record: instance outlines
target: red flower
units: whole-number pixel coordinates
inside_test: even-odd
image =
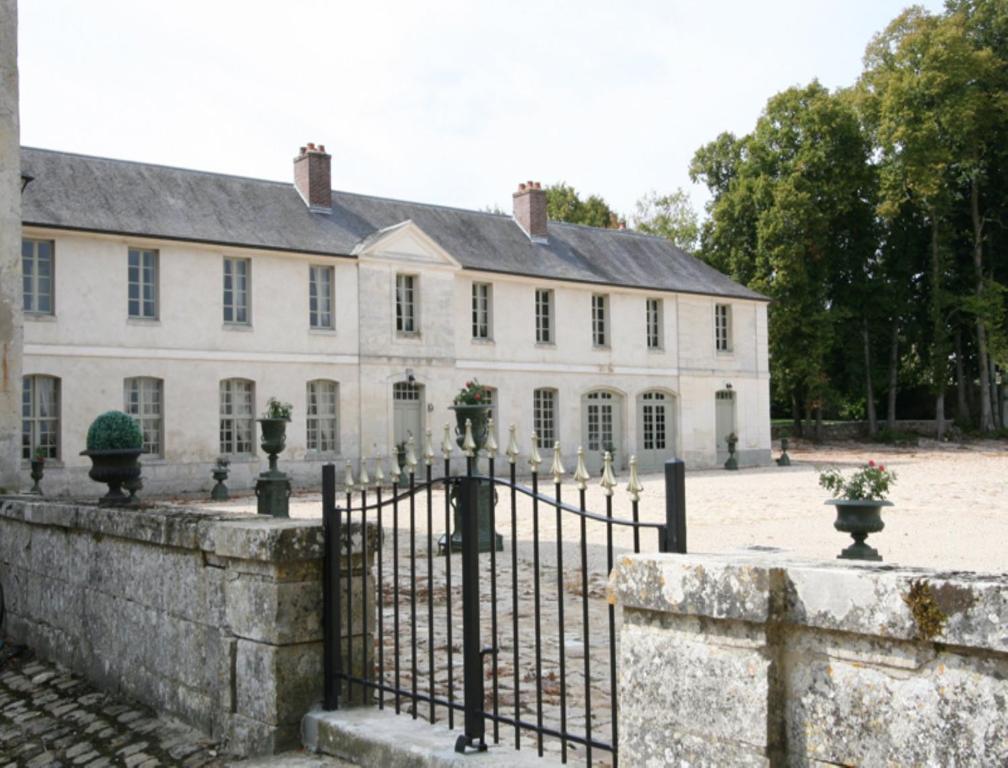
[[[879,470],[883,472],[885,471],[885,466],[880,464],[879,466]]]
[[[875,465],[875,464],[874,460],[869,460],[868,462],[868,466],[870,467],[874,467]]]
[[[480,394],[478,393],[476,393],[474,397],[475,400],[479,401],[481,398]]]

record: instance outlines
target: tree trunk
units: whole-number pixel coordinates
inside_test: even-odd
[[[992,357],[988,356],[989,376],[991,397],[992,419],[994,428],[999,429],[1004,427],[1004,415],[1000,406],[1001,388],[997,383],[996,368]]]
[[[867,412],[869,435],[873,437],[877,435],[877,419],[874,393],[871,370],[871,362],[870,339],[867,322],[867,320],[863,318],[862,331],[864,349],[866,376],[866,390]]]
[[[801,412],[801,407],[796,393],[792,391],[792,414],[794,429],[794,437],[803,437],[803,426]]]
[[[932,371],[933,385],[936,398],[935,404],[937,439],[942,441],[945,432],[944,415],[944,400],[947,366],[947,354],[945,348],[945,331],[944,324],[941,279],[941,263],[938,236],[938,224],[937,211],[931,210],[931,240],[932,286],[931,308],[933,327]]]
[[[974,239],[973,256],[976,284],[975,289],[978,300],[978,313],[976,317],[978,364],[980,379],[980,418],[979,427],[982,432],[993,431],[994,427],[991,405],[991,379],[989,373],[986,326],[982,301],[984,292],[983,265],[983,224],[979,210],[979,186],[976,172],[971,181],[971,191],[970,200]]]
[[[822,408],[821,403],[817,403],[815,407],[815,416],[814,439],[816,443],[822,443]]]
[[[954,339],[956,358],[957,406],[957,419],[963,424],[967,424],[971,421],[967,392],[966,380],[963,360],[962,341],[962,332],[960,327],[957,327]]]
[[[895,322],[893,326],[889,362],[889,387],[888,394],[887,427],[890,431],[894,431],[896,427],[896,401],[898,386],[898,353],[899,339],[898,326]]]

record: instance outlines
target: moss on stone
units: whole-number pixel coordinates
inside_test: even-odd
[[[924,579],[910,581],[909,592],[903,596],[903,600],[909,608],[916,624],[918,640],[929,641],[941,633],[948,618],[939,606],[931,587]]]

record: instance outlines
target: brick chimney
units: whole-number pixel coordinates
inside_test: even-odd
[[[332,201],[331,188],[331,155],[326,153],[324,145],[317,146],[313,143],[300,147],[299,155],[294,159],[294,182],[296,188],[312,212],[327,213],[331,212]]]
[[[513,195],[513,216],[515,220],[533,242],[546,242],[547,236],[547,207],[546,194],[539,182],[529,181],[518,185],[518,189]]]

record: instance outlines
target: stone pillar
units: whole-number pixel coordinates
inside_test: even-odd
[[[23,321],[22,312],[20,243],[21,239],[21,185],[17,56],[17,0],[0,0],[0,488],[17,490],[19,483],[21,419],[21,368]]]

